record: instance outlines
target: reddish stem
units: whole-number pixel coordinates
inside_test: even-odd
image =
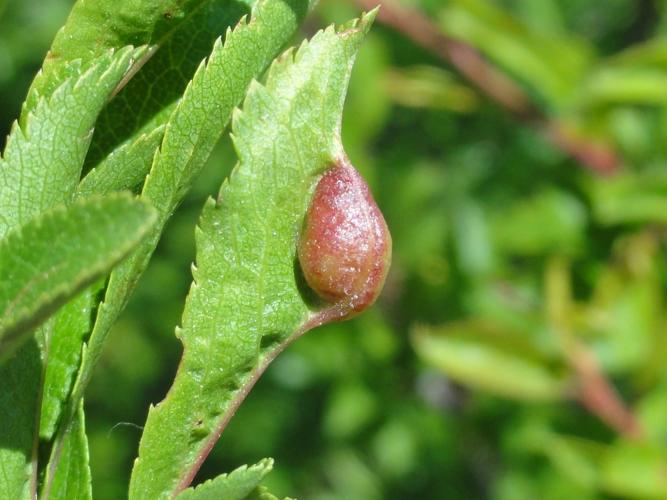
[[[446,36],[427,18],[417,10],[401,6],[392,0],[355,0],[363,10],[369,10],[381,3],[378,19],[382,23],[395,29],[421,47],[431,52],[457,69],[478,90],[506,110],[528,124],[537,128],[557,147],[583,165],[598,173],[610,173],[619,167],[619,159],[610,145],[599,142],[592,142],[567,131],[561,124],[542,113],[522,88],[487,61],[471,46],[466,43]]]
[[[261,376],[275,358],[297,339],[310,330],[325,323],[339,319],[341,315],[337,307],[334,306],[323,310],[312,317],[284,341],[279,344],[262,359],[247,381],[239,390],[225,412],[218,426],[205,443],[196,460],[185,472],[173,493],[172,498],[176,497],[179,493],[188,488],[230,421],[240,406]]]
[[[631,439],[640,439],[644,432],[631,411],[622,400],[610,381],[605,377],[595,357],[583,344],[572,342],[568,349],[570,363],[578,374],[579,384],[577,396],[583,406],[597,416],[611,428],[621,435]]]

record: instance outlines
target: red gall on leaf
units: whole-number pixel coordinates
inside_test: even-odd
[[[331,319],[346,319],[356,315],[373,304],[382,289],[391,262],[391,237],[383,216],[371,194],[365,181],[346,157],[338,161],[319,180],[305,219],[298,247],[298,257],[306,282],[320,297],[332,305]]]

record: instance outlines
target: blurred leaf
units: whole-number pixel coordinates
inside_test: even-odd
[[[638,403],[635,411],[642,428],[646,433],[648,438],[657,445],[667,447],[667,384],[663,382],[653,389],[643,398]]]
[[[361,384],[351,382],[337,387],[330,396],[324,416],[323,427],[326,435],[335,439],[341,439],[350,438],[362,430],[377,413],[377,401],[373,394]]]
[[[654,143],[655,139],[654,126],[654,121],[649,118],[647,110],[643,109],[638,109],[633,106],[619,106],[612,109],[605,118],[608,122],[609,132],[613,137],[614,142],[618,145],[619,152],[623,154],[627,159],[628,163],[642,163],[651,157],[655,151]]]
[[[420,357],[426,362],[435,366],[460,383],[499,395],[521,400],[557,400],[565,396],[568,386],[564,377],[557,374],[550,364],[526,338],[497,329],[490,325],[471,321],[442,326],[438,328],[418,327],[413,330],[412,342]]]
[[[667,71],[663,70],[632,68],[608,68],[602,67],[590,75],[584,84],[580,87],[577,99],[587,108],[611,104],[658,105],[665,105],[667,101]]]
[[[477,95],[468,87],[458,82],[451,73],[433,66],[416,66],[408,68],[394,69],[387,73],[384,79],[384,86],[388,94],[397,104],[409,107],[441,109],[462,113],[468,113],[474,111],[478,105]]]
[[[627,372],[640,369],[648,359],[653,343],[654,335],[657,331],[659,317],[657,316],[660,306],[656,288],[650,282],[642,281],[636,283],[620,282],[617,295],[608,303],[599,305],[593,312],[596,318],[595,325],[597,335],[591,340],[596,352],[603,366],[612,373]]]
[[[30,221],[0,240],[0,273],[3,277],[0,287],[0,354],[5,358],[27,338],[33,328],[40,324],[59,307],[96,279],[106,274],[139,243],[155,220],[155,213],[147,204],[123,195],[117,195],[103,199],[95,198],[77,202],[68,207],[58,207]]]
[[[405,422],[395,417],[389,421],[374,435],[372,444],[375,458],[381,471],[388,477],[401,477],[405,480],[409,480],[407,474],[414,468],[418,468],[420,457],[415,435],[422,429],[413,429]]]
[[[369,467],[356,452],[350,449],[336,449],[324,457],[325,465],[325,474],[330,485],[331,497],[335,499],[353,499],[378,500],[382,498],[377,478]]]
[[[523,24],[500,7],[483,0],[455,0],[441,12],[440,24],[448,34],[469,43],[529,85],[544,98],[550,107],[557,107],[565,103],[576,86],[590,63],[590,50],[582,41],[571,36],[558,36],[533,29]]]
[[[605,65],[614,68],[640,68],[667,69],[667,38],[661,37],[656,37],[644,41],[633,44],[621,51],[609,57],[604,61]]]
[[[584,232],[587,222],[587,214],[584,205],[570,194],[563,191],[548,189],[518,200],[506,208],[495,210],[491,217],[491,231],[498,252],[530,256],[554,252],[570,254],[578,252],[584,244]]]
[[[472,200],[461,201],[455,212],[453,224],[455,246],[456,244],[458,263],[461,269],[466,275],[477,278],[488,274],[493,269],[494,259],[493,248],[491,244],[487,219],[481,207]]]
[[[664,222],[667,218],[667,175],[662,171],[656,170],[642,172],[641,174],[622,173],[589,184],[588,188],[594,213],[599,222],[605,225],[656,222]]]
[[[565,20],[558,0],[517,0],[514,7],[522,21],[530,26],[531,30],[552,35],[561,35],[566,32]]]
[[[516,280],[511,283],[506,281],[484,281],[479,283],[465,295],[466,309],[477,318],[486,322],[511,331],[524,332],[531,332],[532,338],[543,352],[553,355],[558,355],[562,349],[547,327],[543,316],[541,290],[537,290],[534,284],[523,283]]]
[[[345,111],[344,116],[354,116],[354,119],[343,119],[343,140],[351,160],[355,163],[354,153],[359,149],[368,147],[368,143],[381,129],[385,125],[390,109],[390,101],[386,91],[378,83],[386,70],[388,54],[388,50],[385,44],[377,37],[370,35],[360,49],[354,69],[345,105]],[[336,9],[340,9],[341,3],[332,4]],[[355,15],[352,8],[352,14],[345,19]]]
[[[197,235],[197,256],[193,284],[186,302],[179,336],[184,344],[184,354],[173,384],[166,398],[149,412],[130,483],[130,498],[153,498],[169,494],[190,481],[240,403],[271,360],[293,339],[322,320],[309,306],[295,278],[295,240],[318,176],[330,166],[342,152],[340,125],[345,91],[356,51],[376,15],[372,13],[335,31],[332,27],[320,33],[296,51],[283,56],[271,67],[265,86],[254,84],[250,89],[242,111],[235,116],[232,130],[240,161],[228,181],[224,183],[217,203],[209,199],[202,214]],[[247,26],[257,26],[257,20]],[[210,93],[208,85],[202,91]]]
[[[411,270],[423,266],[430,258],[442,264],[448,229],[446,205],[448,199],[445,187],[448,180],[441,168],[437,165],[427,163],[409,164],[409,174],[402,170],[394,174],[390,191],[394,193],[391,203],[387,204],[386,215],[396,247],[400,248],[400,254],[396,257]],[[390,170],[386,175],[392,175]]]
[[[604,458],[606,449],[599,444],[576,438],[552,435],[544,442],[543,453],[549,458],[554,467],[566,476],[571,481],[592,492],[598,488],[600,480],[600,461]]]
[[[265,459],[252,466],[243,466],[235,470],[228,474],[223,474],[212,480],[207,481],[199,485],[195,488],[188,488],[175,497],[179,500],[244,500],[252,498],[262,498],[258,488],[263,478],[270,472],[273,467],[273,459]]]
[[[602,465],[603,473],[604,489],[611,494],[634,498],[652,498],[661,499],[667,497],[667,451],[654,443],[634,443],[620,441],[613,445]]]

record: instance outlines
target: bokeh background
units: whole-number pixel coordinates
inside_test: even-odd
[[[200,480],[271,455],[277,462],[266,483],[274,493],[315,500],[460,499],[667,498],[667,311],[665,307],[667,212],[667,4],[660,0],[406,0],[389,4],[361,50],[352,79],[344,122],[344,144],[353,162],[367,178],[394,236],[394,264],[379,304],[356,320],[312,331],[279,357],[247,399],[200,474]],[[173,335],[191,279],[190,266],[194,256],[193,228],[206,197],[214,194],[236,159],[229,140],[224,138],[196,186],[169,225],[155,257],[111,338],[86,397],[95,498],[123,499],[148,405],[163,398],[175,371],[181,348]],[[5,137],[57,28],[64,22],[72,0],[0,0],[0,134]],[[295,41],[330,23],[346,20],[374,2],[322,0]]]

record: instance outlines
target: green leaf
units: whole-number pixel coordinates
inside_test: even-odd
[[[486,55],[497,64],[503,67],[527,84],[544,99],[551,108],[566,104],[577,87],[591,62],[591,48],[584,44],[582,40],[569,36],[558,35],[528,26],[515,18],[499,5],[482,0],[455,0],[447,4],[440,17],[440,24],[445,32],[472,45]]]
[[[602,67],[587,78],[586,82],[579,91],[578,98],[585,108],[615,104],[623,104],[657,106],[664,106],[667,102],[667,75],[663,69],[649,69],[637,67],[624,68]]]
[[[36,336],[27,341],[10,361],[0,365],[0,423],[0,465],[2,472],[0,476],[0,498],[17,499],[33,499],[37,488],[36,464],[33,463],[33,456],[36,460],[35,436],[37,423],[37,406],[40,392],[42,371],[41,348],[41,339]]]
[[[197,232],[197,254],[194,281],[186,303],[179,335],[184,345],[184,353],[173,385],[164,401],[150,409],[130,485],[130,499],[162,498],[186,488],[243,398],[270,362],[292,340],[323,320],[320,315],[310,310],[302,294],[295,271],[296,238],[317,179],[343,152],[339,137],[343,103],[354,55],[373,19],[371,14],[337,32],[331,29],[321,32],[296,52],[283,55],[269,72],[266,85],[251,85],[242,113],[235,115],[233,133],[240,162],[221,190],[218,201],[209,200],[204,209]]]
[[[602,465],[604,490],[611,494],[627,498],[646,498],[663,499],[667,497],[667,454],[662,446],[658,443],[643,443],[620,441],[611,447]]]
[[[568,388],[567,382],[536,347],[531,344],[528,339],[493,327],[484,323],[478,323],[470,321],[452,324],[437,328],[419,327],[413,330],[413,344],[420,357],[460,383],[499,395],[521,400],[556,400],[564,396]]]
[[[89,146],[91,133],[97,116],[114,89],[129,69],[134,59],[142,54],[143,50],[136,50],[129,47],[115,53],[109,52],[99,58],[79,78],[70,78],[55,90],[49,99],[40,99],[33,111],[26,114],[24,126],[14,125],[0,163],[0,238],[4,237],[11,228],[22,224],[51,207],[69,201],[79,181],[81,168]]]
[[[94,295],[89,288],[61,308],[55,316],[47,348],[48,352],[47,356],[48,362],[45,366],[39,429],[40,438],[49,441],[52,437],[62,410],[63,403],[69,395],[73,382],[73,378],[80,363],[83,342],[92,327],[92,312],[95,306]],[[72,314],[71,311],[80,311],[82,314]]]
[[[88,59],[102,47],[117,47],[127,43],[140,41],[155,44],[132,70],[141,69],[123,89],[104,109],[97,121],[91,147],[86,160],[88,167],[93,166],[79,186],[77,195],[103,194],[127,189],[136,190],[142,186],[164,134],[164,124],[199,62],[209,53],[214,39],[248,10],[246,6],[236,1],[202,0],[175,3],[171,0],[144,2],[139,6],[133,6],[131,1],[78,2],[67,24],[54,43],[52,53],[58,53],[60,60],[53,66],[53,57],[47,58],[45,74],[51,74],[51,81],[57,81],[70,63],[65,62],[77,57]],[[40,432],[42,438],[49,439],[60,416],[61,402],[67,399],[72,388],[72,378],[79,367],[82,336],[75,330],[59,330],[59,324],[88,324],[92,309],[73,302],[65,306],[58,315],[64,318],[56,323],[50,343],[50,349],[67,357],[58,360],[59,370],[47,369],[44,388],[45,396],[52,394],[58,397],[44,400]],[[34,86],[53,84],[37,78]],[[73,403],[65,420],[66,425],[75,407]],[[134,131],[143,124],[146,132]],[[59,456],[56,448],[53,456]]]
[[[255,493],[256,494],[261,481],[273,468],[273,459],[265,459],[250,467],[243,466],[228,474],[223,474],[196,487],[187,489],[177,496],[177,500],[215,500],[219,499],[232,500],[245,500]]]
[[[149,133],[140,135],[135,141],[124,144],[116,149],[84,177],[78,187],[77,195],[81,197],[94,194],[107,194],[118,191],[129,190],[135,191],[142,184],[163,137],[165,126],[159,126]]]
[[[498,252],[529,256],[535,256],[556,251],[567,254],[575,253],[584,246],[584,233],[587,221],[587,213],[583,204],[573,196],[562,191],[547,188],[530,196],[523,197],[505,209],[495,210],[491,216],[493,239]]]
[[[590,183],[589,190],[595,216],[601,223],[606,225],[650,222],[661,223],[667,221],[667,176],[663,170],[648,170],[639,174],[619,174],[599,181]]]
[[[11,230],[27,222],[46,210],[69,201],[79,180],[81,168],[87,151],[93,126],[100,110],[133,63],[133,58],[140,57],[143,51],[127,48],[116,52],[107,52],[87,65],[78,65],[79,71],[52,89],[48,98],[34,94],[33,106],[25,111],[21,125],[15,124],[7,142],[4,155],[0,162],[0,240]],[[0,460],[4,472],[0,485],[0,496],[4,498],[21,498],[34,496],[37,488],[36,451],[40,401],[43,376],[43,360],[46,337],[51,337],[52,323],[38,330],[34,339],[29,340],[15,356],[0,369],[0,379],[5,383],[0,389],[0,419],[3,423],[0,433]]]
[[[45,498],[50,497],[58,499],[65,499],[88,500],[92,498],[91,481],[88,446],[85,428],[85,418],[83,408],[82,402],[70,429],[70,436],[62,450],[60,460],[60,465],[54,477],[47,474],[45,490],[41,495]]]
[[[182,199],[196,176],[200,172],[228,122],[234,107],[241,102],[251,80],[262,72],[298,27],[311,3],[307,0],[261,0],[255,7],[251,21],[242,23],[233,31],[227,34],[224,45],[218,40],[206,64],[202,63],[171,116],[167,125],[161,147],[153,162],[151,172],[144,185],[142,196],[159,209],[158,222],[148,239],[129,259],[112,273],[103,302],[99,308],[95,324],[74,385],[54,455],[56,458],[67,426],[91,376],[93,368],[100,356],[107,334],[125,305],[158,242],[162,229]]]
[[[104,199],[93,198],[77,202],[68,207],[58,207],[35,218],[7,235],[0,243],[0,274],[4,278],[0,284],[0,355],[5,357],[30,335],[32,329],[42,322],[58,308],[96,279],[107,273],[138,244],[155,220],[155,213],[147,204],[126,196],[117,195]]]
[[[461,113],[469,113],[476,110],[479,106],[479,99],[473,90],[457,81],[453,74],[435,66],[418,65],[412,67],[391,70],[385,77],[384,86],[387,92],[394,102],[407,107],[441,109]]]
[[[249,11],[248,0],[241,2],[234,0],[210,0],[194,2],[185,18],[159,42],[159,48],[102,113],[98,122],[87,162],[87,166],[96,166],[120,147],[126,147],[140,140],[142,134],[151,133],[158,127],[166,123],[202,60],[209,56],[216,40]],[[144,178],[151,166],[150,160],[135,175],[143,174]]]
[[[79,0],[74,5],[65,25],[57,34],[40,72],[34,80],[25,105],[25,110],[32,110],[38,95],[47,96],[69,76],[77,71],[77,67],[99,56],[110,49],[116,49],[129,45],[161,45],[183,23],[188,21],[192,12],[210,0]],[[146,60],[155,52],[144,53]]]

